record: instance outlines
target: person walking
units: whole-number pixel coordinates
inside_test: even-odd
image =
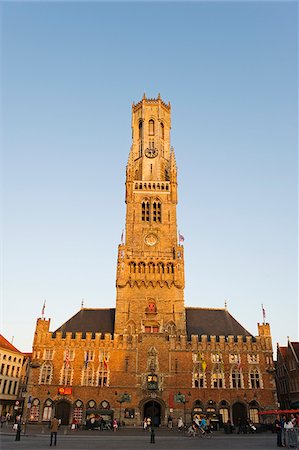
[[[177,424],[178,428],[178,431],[182,431],[184,427],[184,423],[181,416],[180,418],[179,416]]]
[[[277,415],[274,423],[275,431],[277,435],[277,445],[278,447],[282,447],[282,429],[280,415]]]
[[[53,437],[54,439],[54,446],[56,446],[57,442],[57,434],[59,426],[59,421],[56,417],[55,414],[51,422],[50,428],[51,432],[50,445],[51,447],[53,443]]]
[[[15,420],[16,430],[16,434],[15,441],[20,441],[21,431],[21,415],[18,415]]]
[[[143,423],[143,430],[146,431],[147,429],[147,419],[145,416]]]
[[[116,419],[114,417],[113,424],[113,428],[114,432],[116,432],[118,428],[118,424]]]

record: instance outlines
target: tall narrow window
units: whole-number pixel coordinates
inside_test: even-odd
[[[153,204],[153,221],[161,223],[161,203],[158,201],[154,201]]]
[[[260,376],[259,372],[257,368],[255,368],[251,370],[250,375],[250,387],[253,389],[257,389],[261,387],[261,383]]]
[[[145,222],[149,222],[150,220],[150,205],[149,201],[146,200],[142,202],[142,221]]]
[[[86,368],[86,364],[84,364],[84,367],[82,371],[82,380],[81,385],[84,386],[93,386],[93,368],[91,364],[88,364]]]
[[[242,388],[242,379],[240,370],[237,369],[239,368],[233,368],[231,372],[231,388]]]
[[[142,139],[142,121],[140,121],[139,124],[139,139]]]
[[[64,385],[67,386],[72,385],[73,371],[72,367],[69,365],[65,365],[64,363],[62,370],[61,369],[60,385]]]
[[[149,135],[154,135],[154,120],[151,119],[149,122]]]
[[[50,363],[45,362],[41,367],[40,371],[40,375],[39,384],[49,384],[51,383],[53,368],[52,364]]]
[[[192,387],[197,388],[202,388],[206,387],[205,384],[206,380],[205,379],[205,372],[202,368],[202,364],[201,363],[199,364],[195,364],[193,370],[193,376],[192,383]]]
[[[161,138],[164,139],[164,125],[165,124],[161,123]]]

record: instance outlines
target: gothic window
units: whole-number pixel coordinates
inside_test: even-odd
[[[145,264],[144,262],[140,262],[139,265],[139,273],[145,273]]]
[[[142,154],[143,146],[142,141],[140,141],[139,146],[139,155],[141,158]],[[137,180],[137,177],[136,178]]]
[[[150,220],[150,204],[148,200],[144,200],[142,203],[142,221],[145,222],[149,222]]]
[[[176,332],[176,327],[174,323],[173,322],[169,322],[166,326],[166,330],[167,334],[172,335],[174,335]]]
[[[164,125],[161,121],[160,128],[161,126],[161,138],[164,139]]]
[[[147,370],[150,371],[157,371],[159,367],[158,366],[158,353],[155,347],[151,347],[148,351],[147,366]]]
[[[39,384],[50,384],[51,382],[52,377],[53,369],[52,363],[48,362],[46,362],[41,366],[40,373]]]
[[[50,421],[52,417],[52,407],[53,401],[51,399],[47,399],[44,405],[42,417],[42,421]]]
[[[40,407],[40,403],[39,399],[35,398],[36,399],[33,399],[32,405],[30,409],[30,421],[33,422],[38,422],[39,420]]]
[[[228,408],[223,408],[223,407],[219,409],[219,414],[221,415],[222,421],[223,424],[228,422],[229,416],[229,412]]]
[[[93,371],[94,373],[93,366],[90,364],[88,364],[86,368],[86,364],[84,362],[84,366],[82,372],[82,378],[81,385],[84,386],[93,386]]]
[[[172,263],[168,263],[167,266],[167,273],[172,274],[170,273],[174,273],[174,267]]]
[[[254,400],[255,401],[251,401],[249,405],[249,416],[250,420],[254,423],[259,423],[259,404]]]
[[[139,139],[142,139],[142,121],[140,121],[139,124]]]
[[[197,388],[202,388],[206,387],[206,378],[205,371],[202,370],[202,365],[200,364],[195,364],[193,368],[193,374],[192,383],[192,387]]]
[[[81,400],[77,400],[74,404],[73,409],[73,420],[75,420],[77,424],[81,424],[83,420],[83,403]]]
[[[149,141],[149,147],[150,149],[154,149],[155,147],[154,141],[155,140],[151,139]]]
[[[248,363],[258,363],[259,361],[259,355],[252,353],[253,354],[249,354],[247,355],[248,359]]]
[[[154,120],[150,119],[152,120],[149,120],[149,135],[154,135]]]
[[[157,200],[156,199],[153,203],[153,221],[161,223],[161,203]]]
[[[100,362],[97,373],[96,381],[96,385],[101,387],[105,387],[109,386],[110,371],[109,368],[109,355],[108,355],[101,351],[100,356]]]
[[[130,273],[136,273],[136,264],[135,262],[131,262],[130,265]]]
[[[249,382],[250,388],[255,389],[257,389],[261,387],[261,383],[259,371],[257,368],[253,368],[250,372],[249,377]]]
[[[211,376],[211,387],[214,388],[224,388],[225,386],[224,374],[221,367],[220,368],[220,364],[216,364],[213,368]]]
[[[61,369],[60,383],[58,384],[68,386],[72,385],[73,372],[73,368],[69,365],[64,364],[62,370]]]
[[[163,274],[164,272],[164,264],[160,262],[159,264],[158,262],[158,272],[159,274]]]
[[[231,388],[242,388],[242,375],[240,370],[236,367],[233,367],[231,371]]]

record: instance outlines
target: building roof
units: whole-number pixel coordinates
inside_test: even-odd
[[[252,334],[247,331],[225,308],[214,309],[210,308],[200,308],[186,307],[186,312],[187,332],[189,339],[191,335],[213,335],[218,336],[222,335],[226,336],[231,335],[236,336],[240,335],[245,336],[252,336]]]
[[[189,339],[192,334],[199,335],[216,335],[253,336],[249,332],[236,321],[226,309],[197,308],[187,307],[186,310],[187,332]],[[67,332],[80,332],[84,333],[88,332],[114,333],[115,312],[115,308],[97,309],[83,308],[73,316],[53,333],[62,332],[63,334]]]
[[[94,332],[109,333],[113,334],[114,330],[115,312],[115,308],[111,308],[107,309],[103,308],[99,308],[91,309],[87,308],[83,308],[73,316],[57,329],[54,333],[59,332],[65,333],[70,332],[74,333],[76,332],[80,332],[84,333],[89,332],[96,333]]]
[[[22,353],[12,344],[0,334],[0,348],[3,348],[9,351],[10,351],[18,353]]]

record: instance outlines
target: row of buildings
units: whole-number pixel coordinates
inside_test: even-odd
[[[258,424],[261,412],[278,408],[275,380],[275,373],[285,379],[292,370],[288,365],[296,358],[295,369],[298,373],[298,350],[296,344],[290,342],[287,349],[279,351],[276,372],[274,363],[270,327],[268,323],[258,324],[257,336],[250,333],[224,308],[186,307],[184,299],[185,278],[183,237],[178,233],[177,220],[178,187],[175,153],[170,144],[171,106],[159,98],[149,99],[144,96],[141,101],[132,105],[132,143],[126,169],[126,221],[125,236],[118,248],[116,279],[116,308],[89,309],[83,307],[60,327],[51,331],[50,322],[43,317],[37,320],[30,363],[28,355],[12,357],[7,365],[2,352],[1,390],[4,385],[3,393],[13,396],[15,403],[1,398],[2,413],[8,409],[17,411],[23,403],[23,413],[30,422],[48,421],[55,412],[64,425],[74,421],[81,423],[90,417],[102,416],[105,420],[115,417],[129,425],[139,425],[145,417],[151,417],[155,425],[165,424],[169,416],[176,418],[183,415],[188,422],[193,415],[208,414],[217,425],[249,418]],[[278,381],[277,386],[283,386],[291,392],[286,381]],[[286,394],[280,404],[287,405],[288,399]],[[299,390],[298,384],[292,384],[292,388]],[[16,375],[21,379],[17,384],[14,379]]]

